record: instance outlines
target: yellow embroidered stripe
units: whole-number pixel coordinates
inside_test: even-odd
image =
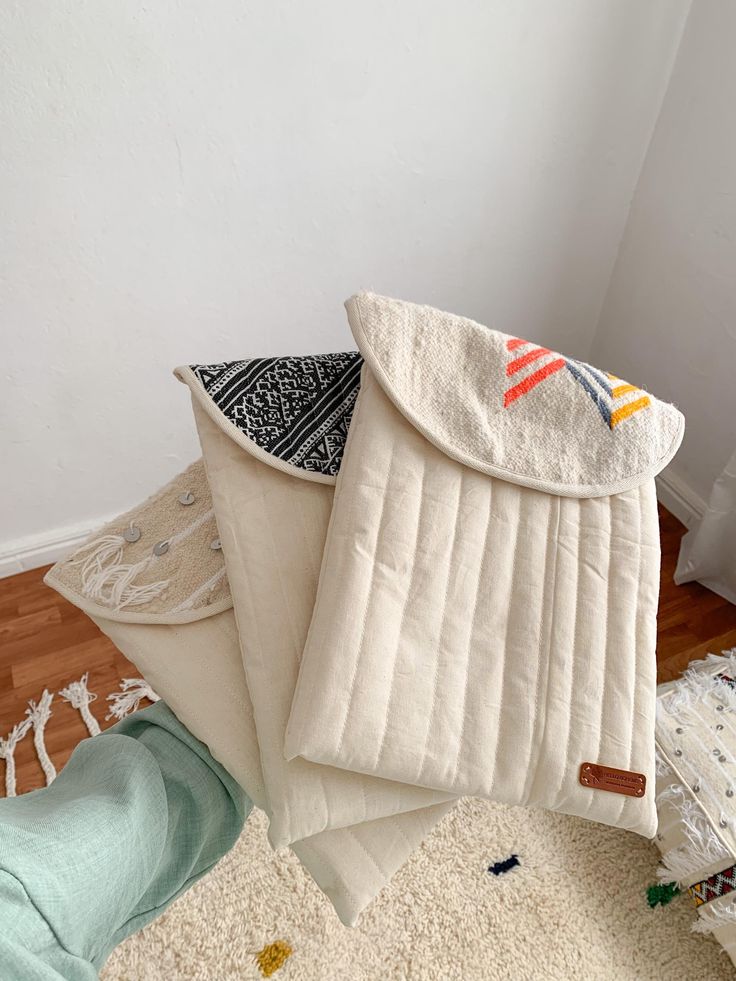
[[[610,424],[612,429],[618,424],[637,412],[649,406],[651,401],[648,396],[645,396],[635,401],[627,403],[614,411],[611,415],[611,419]]]
[[[619,397],[634,391],[638,390],[636,386],[628,383],[625,383],[612,389],[612,395],[615,399]]]

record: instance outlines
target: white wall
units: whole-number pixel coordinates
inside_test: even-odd
[[[662,99],[688,6],[687,0],[485,0],[302,3],[268,0],[203,4],[23,0],[0,10],[2,105],[0,109],[0,222],[5,238],[2,272],[2,506],[0,510],[0,565],[7,571],[49,556],[48,543],[68,540],[139,500],[198,454],[185,391],[169,375],[176,363],[352,347],[340,302],[361,286],[455,310],[580,355],[587,354],[643,156]]]
[[[644,167],[590,358],[625,378],[648,387],[660,397],[677,403],[686,415],[686,433],[681,450],[665,474],[664,500],[687,520],[689,511],[696,512],[736,447],[736,127],[734,123],[736,5],[730,0],[698,0],[693,7]]]

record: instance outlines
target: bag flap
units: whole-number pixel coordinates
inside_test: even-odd
[[[193,365],[176,368],[175,375],[190,388],[192,395],[220,428],[245,450],[271,466],[308,480],[334,484],[340,465],[349,425],[359,388],[362,359],[357,351],[319,355],[252,359],[208,365]]]
[[[232,601],[203,461],[199,460],[139,506],[110,522],[71,555],[50,568],[44,581],[75,605],[92,616],[133,623],[183,623],[205,618],[230,608]]]
[[[615,377],[528,341],[490,329],[464,318],[422,306],[363,292],[346,301],[350,325],[362,355],[386,393],[403,415],[438,448],[457,461],[501,479],[561,496],[596,497],[622,492],[657,474],[673,457],[684,435],[684,418],[676,408]]]

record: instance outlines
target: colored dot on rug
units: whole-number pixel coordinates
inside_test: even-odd
[[[489,866],[487,871],[496,876],[509,872],[512,869],[520,865],[520,864],[517,854],[512,854],[509,858],[492,864]]]
[[[280,969],[293,952],[292,948],[285,940],[276,940],[262,948],[256,955],[256,962],[261,972],[264,977],[269,977]]]

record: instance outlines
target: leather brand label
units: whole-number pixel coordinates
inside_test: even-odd
[[[583,762],[580,769],[579,779],[581,784],[592,789],[602,790],[624,795],[641,798],[645,795],[646,787],[646,778],[644,774],[588,762]]]

